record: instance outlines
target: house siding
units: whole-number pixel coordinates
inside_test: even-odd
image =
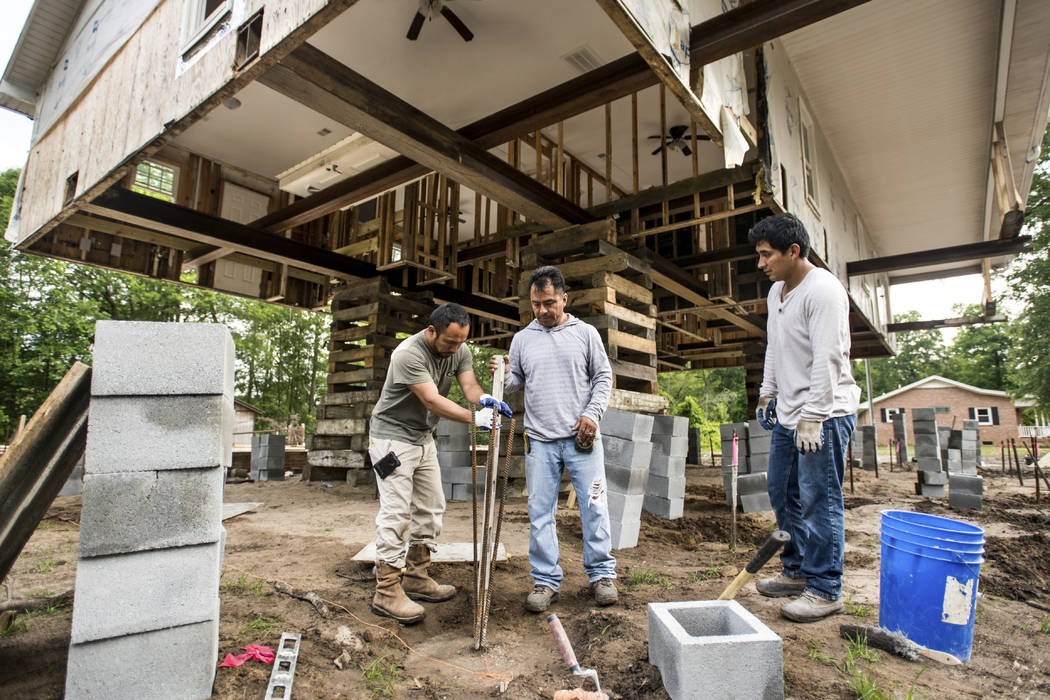
[[[888,443],[892,435],[892,424],[890,420],[882,421],[882,409],[905,409],[908,444],[914,444],[914,434],[912,430],[912,409],[916,408],[948,406],[951,413],[937,414],[938,426],[953,426],[957,429],[962,429],[962,421],[970,419],[970,408],[984,407],[997,409],[999,425],[979,425],[981,442],[996,443],[1000,441],[1018,437],[1019,412],[1006,397],[991,396],[956,387],[916,387],[875,403],[875,424],[880,443]],[[869,425],[866,409],[858,416],[858,425]]]

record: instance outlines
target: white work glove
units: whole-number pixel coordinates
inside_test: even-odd
[[[756,418],[760,425],[766,430],[772,430],[777,423],[777,418],[775,410],[776,402],[776,397],[771,395],[765,395],[760,397],[756,411]]]
[[[798,423],[795,433],[796,447],[800,453],[810,453],[822,450],[822,421],[802,419]]]
[[[480,429],[487,431],[491,431],[493,427],[494,412],[492,408],[483,408],[475,412],[475,425]],[[500,428],[499,423],[495,427]]]

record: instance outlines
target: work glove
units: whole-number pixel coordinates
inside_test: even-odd
[[[493,423],[496,416],[492,408],[483,408],[475,412],[474,416],[474,420],[476,427],[482,430],[489,431],[493,430]],[[497,422],[495,426],[497,429],[502,426]]]
[[[822,421],[802,419],[798,422],[795,433],[796,447],[800,453],[812,453],[822,450]]]
[[[513,413],[509,405],[504,402],[498,400],[490,394],[482,394],[477,403],[484,408],[489,408],[509,418],[513,416]]]
[[[767,395],[760,397],[756,413],[756,417],[761,427],[767,430],[772,430],[777,423],[777,418],[775,410],[776,404],[776,397]]]

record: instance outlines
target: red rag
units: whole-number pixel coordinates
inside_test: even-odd
[[[267,646],[252,644],[250,644],[242,648],[248,653],[245,655],[267,664],[274,663],[275,655],[272,649]]]
[[[250,658],[251,654],[245,654],[235,655],[228,653],[222,663],[219,664],[219,668],[228,667],[237,667],[241,666]]]

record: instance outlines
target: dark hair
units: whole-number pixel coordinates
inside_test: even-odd
[[[563,293],[566,291],[564,278],[560,270],[553,266],[544,266],[535,270],[530,277],[528,290],[531,290],[534,286],[540,291],[544,290],[548,285],[553,287],[555,293]]]
[[[748,233],[748,241],[753,245],[757,245],[765,240],[772,248],[786,254],[792,244],[798,244],[800,251],[799,258],[806,259],[810,248],[810,239],[801,221],[794,215],[790,213],[785,213],[761,219]]]
[[[461,306],[455,303],[445,303],[435,309],[431,314],[429,318],[429,325],[433,326],[438,336],[447,329],[450,324],[454,323],[465,327],[470,325],[470,320],[468,312]]]

